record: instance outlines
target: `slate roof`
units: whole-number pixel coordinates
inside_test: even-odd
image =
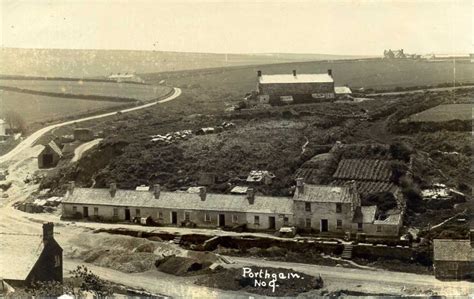
[[[7,232],[0,232],[0,278],[8,280],[25,280],[34,266],[42,252],[44,246],[41,235],[24,235]]]
[[[297,187],[294,195],[294,200],[309,202],[326,202],[349,203],[352,201],[352,197],[349,191],[349,187],[319,185],[305,184],[304,187],[304,191],[301,195]]]
[[[338,87],[334,87],[335,93],[338,94],[351,94],[352,92],[350,88],[346,86],[336,86]]]
[[[322,74],[298,74],[295,76],[292,74],[285,74],[267,75],[263,75],[259,77],[259,84],[284,84],[307,83],[330,83],[335,82],[331,76],[326,73]]]
[[[53,141],[51,141],[46,145],[48,146],[57,154],[61,157],[63,156],[62,152],[58,145]]]
[[[337,168],[332,178],[339,179],[367,180],[376,181],[382,181],[389,182],[392,174],[389,160],[361,159],[342,159],[339,163]]]
[[[470,240],[463,240],[441,239],[435,239],[433,241],[434,261],[473,261],[474,257],[473,250],[470,245]]]
[[[293,202],[291,198],[281,197],[255,196],[254,204],[250,204],[245,195],[235,195],[207,193],[206,199],[202,201],[199,194],[195,194],[186,192],[161,192],[158,199],[154,198],[153,192],[147,192],[131,190],[116,190],[115,197],[111,197],[108,189],[75,188],[72,195],[68,193],[61,204],[79,204],[96,205],[140,207],[159,208],[186,210],[219,211],[226,212],[244,212],[270,214],[293,214]]]
[[[394,184],[395,183],[390,182],[372,181],[368,181],[354,180],[356,184],[358,192],[363,195],[384,192],[392,192],[392,193],[396,192],[399,187]],[[343,186],[347,184],[349,180],[345,180],[339,179],[334,181],[330,184],[337,186]]]

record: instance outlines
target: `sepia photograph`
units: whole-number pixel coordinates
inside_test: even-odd
[[[0,298],[198,298],[328,298],[351,297],[378,298],[420,297],[463,298],[474,297],[474,157],[474,0],[0,0]]]

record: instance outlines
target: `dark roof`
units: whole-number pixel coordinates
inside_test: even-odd
[[[392,173],[390,165],[390,161],[386,160],[364,159],[342,159],[339,163],[337,169],[333,175],[333,178],[338,179],[364,180],[377,181],[382,181],[389,182],[391,178]]]
[[[79,188],[75,188],[72,194],[67,193],[66,197],[63,199],[62,204],[78,204],[120,206],[145,207],[187,210],[242,212],[269,214],[293,214],[293,206],[291,198],[283,197],[272,197],[255,195],[254,203],[251,205],[245,195],[235,195],[207,193],[205,201],[201,200],[199,194],[184,192],[160,192],[159,198],[155,200],[153,192],[147,192],[131,190],[117,190],[115,196],[111,197],[108,189]]]
[[[358,193],[364,195],[377,193],[384,192],[390,192],[394,193],[398,190],[398,186],[391,182],[373,181],[366,181],[354,180],[356,184]],[[338,179],[332,182],[332,185],[339,186],[343,186],[348,184],[349,180]]]
[[[42,253],[44,246],[42,235],[35,235],[17,234],[9,232],[0,232],[0,248],[2,249],[0,255],[0,278],[8,280],[25,280]]]
[[[310,202],[333,202],[348,203],[352,202],[352,198],[349,187],[332,186],[322,185],[318,185],[304,184],[304,192],[300,193],[297,187],[294,196],[294,200]]]
[[[435,239],[433,241],[434,261],[473,261],[474,259],[473,250],[470,244],[470,240],[464,240],[442,239]]]

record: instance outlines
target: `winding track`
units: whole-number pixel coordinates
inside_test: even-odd
[[[159,104],[167,102],[175,99],[181,95],[181,89],[177,88],[174,88],[174,93],[171,95],[161,100],[149,103],[139,106],[126,109],[88,117],[77,119],[56,124],[45,127],[35,132],[29,136],[16,146],[16,147],[6,154],[0,157],[0,164],[1,164],[10,160],[24,150],[31,147],[38,139],[46,133],[56,128],[68,125],[75,123],[87,121],[106,117],[114,115],[118,112],[126,113],[150,107]]]

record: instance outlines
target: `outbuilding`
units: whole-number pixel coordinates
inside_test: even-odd
[[[63,155],[61,150],[57,144],[54,141],[50,141],[49,143],[45,145],[44,149],[42,150],[38,156],[38,167],[41,169],[47,168],[51,168],[56,166]]]
[[[433,240],[433,256],[435,277],[439,279],[454,280],[461,280],[469,278],[474,279],[474,259],[473,242],[474,232],[471,228],[469,240],[439,239]]]
[[[6,232],[0,237],[0,248],[4,249],[0,255],[0,276],[3,281],[14,287],[27,287],[38,281],[42,282],[53,281],[63,282],[63,267],[62,248],[54,238],[54,223],[45,223],[43,226],[43,235],[25,234],[18,234]]]
[[[75,128],[73,133],[74,139],[74,140],[83,142],[87,142],[93,140],[94,138],[94,134],[92,130],[87,128]]]

